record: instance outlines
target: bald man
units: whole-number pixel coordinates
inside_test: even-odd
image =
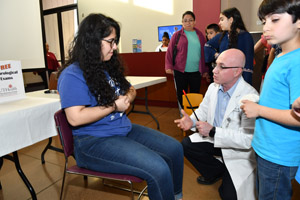
[[[182,110],[183,117],[174,121],[178,127],[184,130],[193,129],[198,132],[183,139],[182,143],[184,150],[184,155],[201,174],[197,179],[197,183],[208,185],[212,184],[222,178],[222,183],[219,189],[220,198],[229,200],[240,199],[255,200],[255,171],[256,165],[254,153],[251,147],[251,142],[254,130],[255,119],[247,118],[240,108],[240,99],[244,96],[250,94],[258,94],[257,91],[242,78],[242,74],[245,63],[245,56],[242,51],[235,49],[230,49],[221,53],[216,61],[216,66],[213,70],[214,83],[210,85],[201,104],[195,113],[199,119],[199,122],[193,113],[190,117]]]

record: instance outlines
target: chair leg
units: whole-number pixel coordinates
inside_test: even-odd
[[[63,193],[65,180],[66,172],[66,168],[65,166],[63,177],[62,183],[60,196],[60,200],[62,200]]]
[[[131,195],[131,199],[134,200],[134,196],[133,187],[133,183],[130,181],[127,182],[130,184]]]

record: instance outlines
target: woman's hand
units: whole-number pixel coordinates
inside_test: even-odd
[[[134,87],[132,85],[129,90],[126,94],[126,96],[128,96],[130,103],[133,102],[136,96],[136,91]]]
[[[166,70],[166,74],[169,74],[173,75],[173,70],[171,69],[166,69],[165,72]]]
[[[129,108],[130,104],[130,100],[128,96],[126,95],[120,95],[116,101],[115,102],[115,110],[119,112],[124,112]]]

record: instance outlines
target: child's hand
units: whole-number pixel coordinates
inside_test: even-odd
[[[259,106],[258,104],[248,100],[242,100],[242,105],[240,107],[243,111],[247,117],[248,118],[255,118],[259,116]]]

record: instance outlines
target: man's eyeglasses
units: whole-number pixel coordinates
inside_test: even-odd
[[[112,49],[115,43],[117,46],[119,41],[118,40],[113,38],[113,39],[108,40],[104,39],[101,39],[104,41],[110,44],[110,46]]]
[[[237,68],[242,68],[244,67],[235,66],[229,67],[225,67],[227,66],[214,64],[211,66],[214,68],[218,68],[222,70],[224,69]]]
[[[192,19],[188,20],[183,20],[183,23],[191,23],[195,21]]]

